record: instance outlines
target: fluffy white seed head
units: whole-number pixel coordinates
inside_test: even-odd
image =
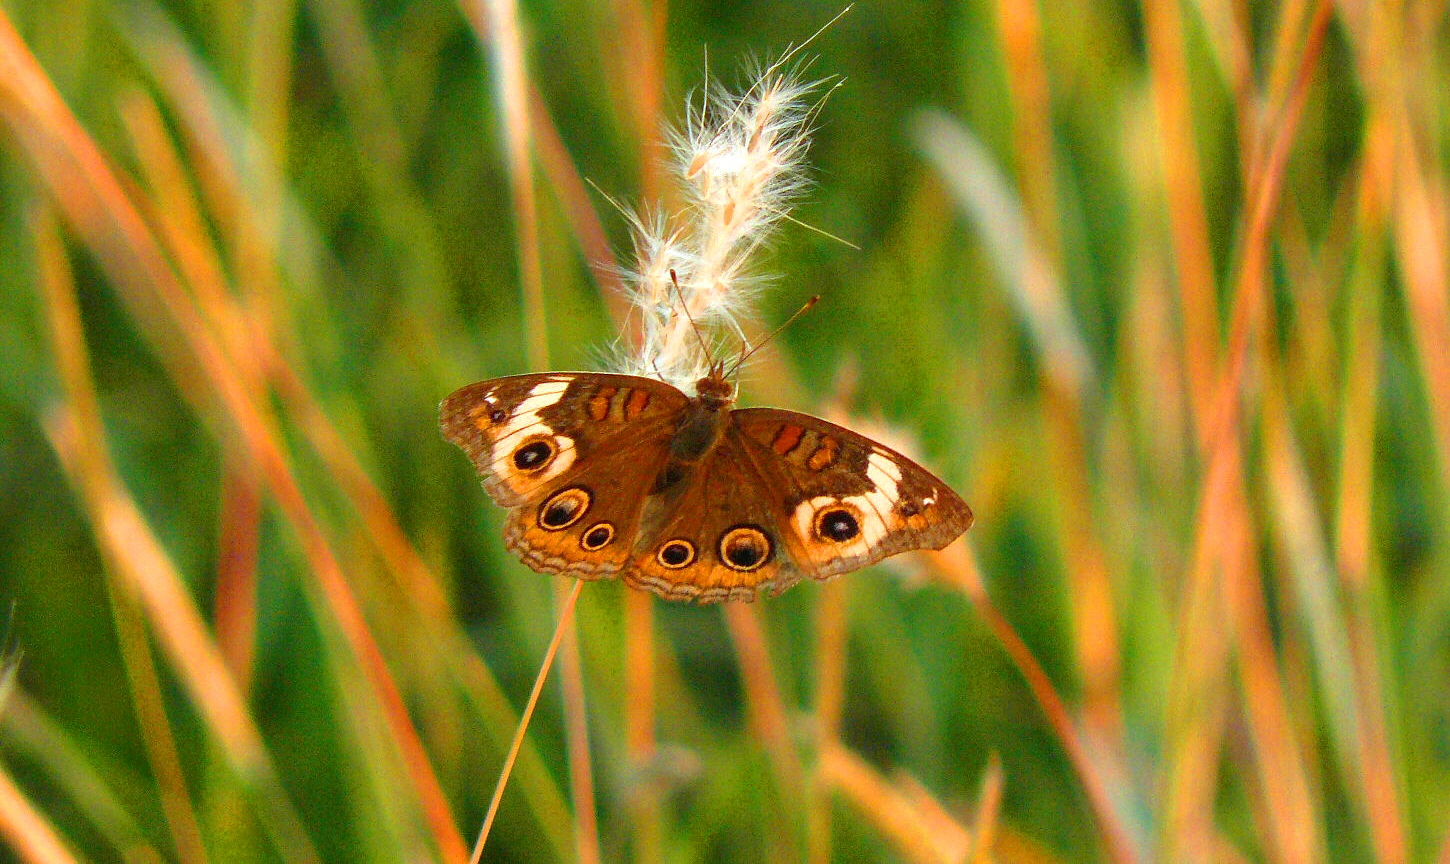
[[[682,127],[670,134],[674,168],[685,193],[686,209],[674,215],[633,215],[635,266],[626,276],[639,317],[636,345],[621,364],[633,374],[654,375],[688,391],[707,370],[711,357],[719,358],[743,342],[743,331],[739,323],[761,278],[750,269],[750,255],[762,245],[806,184],[802,170],[815,106],[804,101],[814,88],[777,63],[759,70],[742,94],[714,84],[689,102]],[[691,317],[703,335],[707,349],[690,324]]]

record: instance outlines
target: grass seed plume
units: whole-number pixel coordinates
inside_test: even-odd
[[[630,215],[634,236],[635,267],[627,276],[632,302],[639,311],[639,335],[622,363],[625,372],[656,376],[688,392],[709,367],[709,354],[719,357],[745,340],[741,320],[748,312],[752,295],[762,278],[749,266],[752,253],[764,243],[806,183],[802,167],[816,104],[805,101],[815,87],[784,67],[784,59],[760,70],[742,94],[716,84],[705,87],[698,101],[691,99],[682,126],[670,135],[674,169],[683,186],[686,204],[679,214]],[[710,343],[708,350],[691,328],[692,317]]]

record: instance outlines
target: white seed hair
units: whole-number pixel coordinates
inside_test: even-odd
[[[752,74],[752,85],[741,94],[717,85],[706,85],[698,98],[689,99],[682,127],[668,134],[674,165],[685,194],[686,210],[675,215],[629,213],[634,243],[634,267],[623,273],[638,315],[638,342],[620,360],[625,372],[655,376],[689,392],[708,370],[710,357],[722,358],[745,342],[741,321],[762,278],[750,270],[750,255],[760,248],[807,184],[803,169],[816,104],[805,101],[817,84],[802,82],[796,73],[783,67],[790,55]],[[690,325],[692,317],[709,346],[703,346]]]

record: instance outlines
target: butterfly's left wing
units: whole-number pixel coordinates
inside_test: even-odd
[[[748,456],[764,487],[773,490],[783,526],[782,539],[796,568],[811,578],[825,579],[909,550],[945,548],[974,522],[971,509],[948,485],[902,454],[850,430],[809,415],[773,408],[752,408],[733,411],[728,434]]]

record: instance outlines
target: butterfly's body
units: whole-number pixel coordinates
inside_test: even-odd
[[[905,457],[844,428],[804,414],[769,408],[733,409],[734,389],[719,368],[697,382],[694,398],[654,378],[599,373],[546,373],[493,379],[460,389],[443,401],[440,418],[445,435],[469,454],[494,500],[510,509],[505,542],[533,569],[585,579],[616,578],[667,598],[710,602],[728,599],[753,600],[762,589],[776,593],[805,577],[828,578],[909,549],[944,547],[972,523],[971,510],[944,484]]]

